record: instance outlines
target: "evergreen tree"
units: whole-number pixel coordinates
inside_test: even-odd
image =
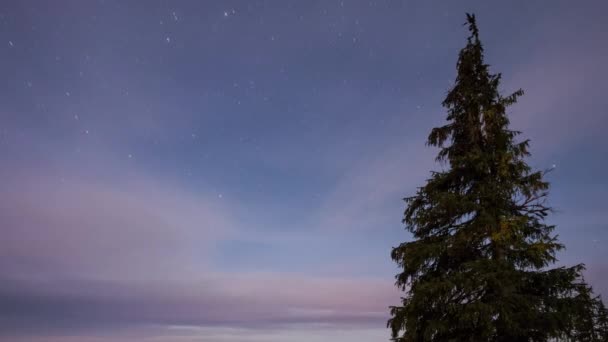
[[[467,22],[470,32],[467,44],[459,53],[456,82],[442,103],[448,112],[446,125],[432,129],[427,143],[440,149],[437,160],[446,166],[446,171],[433,172],[425,185],[412,197],[406,198],[406,208],[403,221],[414,239],[393,249],[391,256],[403,270],[396,278],[396,285],[406,293],[400,306],[391,307],[391,318],[388,323],[394,341],[405,342],[432,341],[546,341],[567,338],[591,329],[582,317],[593,312],[593,303],[589,288],[582,279],[583,266],[549,268],[556,260],[556,252],[564,247],[553,233],[555,227],[543,221],[551,210],[547,205],[548,183],[542,179],[546,171],[534,171],[527,163],[529,140],[515,141],[520,132],[510,130],[506,109],[524,93],[521,89],[506,97],[499,94],[500,74],[491,74],[488,65],[484,63],[483,50],[474,16],[467,14]]]
[[[581,291],[577,296],[577,305],[573,309],[577,311],[574,316],[572,330],[567,334],[562,335],[557,341],[580,342],[585,342],[608,341],[608,313],[599,295],[593,298],[591,287],[587,287],[586,291]]]
[[[595,323],[596,337],[595,335],[597,341],[608,341],[608,310],[605,306],[600,297],[595,301],[596,306]]]
[[[576,312],[574,316],[572,330],[569,335],[564,338],[565,340],[575,342],[589,342],[598,341],[598,333],[596,327],[598,322],[601,301],[597,298],[593,298],[591,289],[590,287],[585,290],[577,294],[577,305],[572,308]]]

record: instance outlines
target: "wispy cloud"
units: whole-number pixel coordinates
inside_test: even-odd
[[[549,16],[538,23],[538,30],[532,31],[533,43],[526,55],[525,61],[513,65],[511,70],[500,70],[505,72],[505,89],[511,91],[522,88],[526,93],[513,108],[512,119],[515,128],[523,131],[526,137],[532,138],[532,145],[537,151],[551,153],[563,148],[566,144],[579,143],[583,139],[601,134],[601,128],[608,124],[608,116],[600,112],[602,107],[598,104],[608,104],[603,93],[605,80],[608,75],[608,68],[604,62],[608,56],[608,48],[604,45],[596,43],[605,39],[605,33],[588,28],[593,22],[581,24],[586,32],[581,36],[581,31],[573,30],[571,25],[563,25],[564,21],[575,20],[583,9],[576,9],[567,14],[562,13]]]
[[[202,280],[179,283],[167,281],[147,282],[143,281],[115,282],[63,278],[54,280],[47,279],[35,281],[3,277],[0,295],[4,304],[1,310],[3,332],[16,334],[35,331],[60,333],[68,329],[98,332],[109,329],[139,328],[149,326],[230,326],[236,328],[257,327],[277,328],[290,324],[329,324],[337,327],[355,325],[362,327],[372,327],[382,325],[387,318],[386,308],[397,299],[397,294],[390,284],[373,280],[351,279],[315,278],[303,276],[293,276],[288,279],[284,275],[260,274],[240,275],[215,273],[202,275]]]
[[[294,325],[276,329],[259,329],[216,327],[182,326],[172,326],[160,328],[154,327],[133,332],[94,337],[82,334],[54,335],[44,337],[28,336],[12,336],[4,338],[0,335],[0,341],[21,342],[129,342],[135,340],[149,342],[210,341],[253,342],[324,342],[328,340],[343,340],[355,342],[384,341],[388,339],[388,330],[380,328],[366,328],[350,327],[346,329],[338,329],[334,327],[323,325]]]
[[[357,229],[377,229],[378,225],[388,220],[398,222],[400,212],[403,206],[402,198],[413,194],[417,186],[421,186],[431,170],[438,167],[434,162],[433,150],[424,147],[424,140],[402,143],[395,143],[384,147],[374,156],[370,158],[361,158],[341,177],[323,201],[319,213],[319,226],[328,229],[348,230]]]
[[[344,278],[252,271],[243,274],[226,272],[215,267],[214,252],[220,241],[235,238],[246,231],[244,223],[234,220],[243,205],[213,196],[194,195],[167,180],[162,180],[135,172],[116,172],[125,176],[114,178],[111,184],[85,177],[64,179],[14,172],[11,177],[11,185],[4,187],[0,203],[0,223],[3,227],[3,238],[0,242],[1,299],[4,304],[0,310],[2,331],[17,335],[36,330],[47,333],[60,334],[64,331],[89,331],[98,333],[107,329],[131,329],[149,326],[229,326],[237,328],[260,327],[276,328],[289,324],[330,324],[335,327],[354,325],[370,327],[384,324],[387,317],[387,308],[399,297],[390,281],[360,278]]]
[[[0,252],[5,275],[9,268],[16,272],[30,272],[42,277],[62,273],[108,278],[127,278],[143,276],[169,277],[177,270],[185,271],[200,268],[204,261],[195,257],[202,250],[211,248],[214,242],[234,232],[235,225],[221,201],[188,194],[151,181],[116,184],[93,183],[70,180],[31,178],[18,181],[13,179],[14,185],[5,190],[0,202],[3,231]]]

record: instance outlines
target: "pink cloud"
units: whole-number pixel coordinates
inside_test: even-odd
[[[64,272],[68,274],[87,275],[105,278],[162,277],[168,277],[177,271],[190,272],[205,266],[206,260],[196,257],[201,249],[211,249],[213,243],[234,233],[235,225],[226,209],[217,199],[197,197],[152,181],[120,183],[112,185],[74,180],[62,181],[45,179],[25,178],[15,182],[0,198],[0,214],[2,218],[3,234],[0,251],[3,260],[13,264],[4,266],[27,272],[28,264],[42,264],[49,273]]]
[[[388,330],[381,328],[368,328],[328,329],[322,326],[304,327],[300,326],[276,329],[256,329],[221,327],[177,326],[173,326],[166,328],[131,332],[125,336],[116,336],[108,335],[99,337],[83,336],[77,334],[40,337],[32,336],[11,336],[5,339],[0,336],[0,341],[21,342],[130,342],[134,340],[148,342],[212,341],[223,342],[321,342],[337,340],[356,342],[384,341],[388,339]]]
[[[81,178],[62,181],[53,177],[36,178],[29,174],[16,172],[10,177],[12,185],[5,187],[0,202],[0,213],[3,237],[0,241],[1,296],[23,310],[16,317],[12,310],[0,313],[8,318],[5,328],[46,329],[60,329],[65,324],[133,326],[150,325],[229,325],[238,327],[295,324],[324,323],[342,326],[351,324],[370,325],[384,324],[387,317],[387,307],[397,301],[398,295],[390,279],[318,277],[295,274],[262,273],[256,270],[246,274],[228,273],[214,268],[211,254],[217,242],[238,236],[240,223],[233,220],[232,210],[239,204],[223,202],[212,196],[195,196],[168,183],[144,177],[117,179],[112,184]]]

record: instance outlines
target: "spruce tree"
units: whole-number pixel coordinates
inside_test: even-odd
[[[595,331],[596,335],[595,337],[597,341],[608,341],[608,310],[605,306],[600,297],[598,297],[595,303],[596,310],[595,317]]]
[[[525,162],[529,152],[529,140],[517,140],[519,132],[510,129],[506,109],[524,94],[521,89],[506,97],[499,93],[501,74],[492,74],[484,60],[484,53],[474,15],[467,14],[467,22],[470,33],[466,45],[459,54],[456,81],[443,102],[447,112],[447,123],[431,131],[426,144],[440,148],[437,158],[445,167],[444,171],[432,172],[427,182],[414,196],[407,198],[403,222],[414,239],[392,249],[391,257],[403,270],[396,277],[396,284],[405,294],[400,306],[391,307],[391,318],[388,323],[394,341],[405,342],[434,341],[547,341],[572,338],[594,324],[580,317],[594,314],[591,290],[582,278],[583,264],[570,267],[551,267],[556,261],[556,253],[564,247],[554,234],[554,227],[544,221],[551,210],[547,204],[548,184],[543,178],[546,172],[534,170]]]

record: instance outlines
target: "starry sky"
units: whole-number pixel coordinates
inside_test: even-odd
[[[439,106],[454,79],[457,54],[466,42],[465,12],[476,12],[487,59],[494,72],[502,72],[505,93],[521,88],[527,93],[511,111],[512,126],[532,140],[531,165],[537,168],[557,167],[548,175],[555,212],[550,219],[568,250],[559,254],[560,264],[586,263],[586,278],[598,292],[608,296],[608,178],[608,145],[603,132],[608,128],[608,43],[607,1],[337,1],[159,1],[17,0],[0,2],[0,341],[66,342],[181,341],[238,342],[385,341],[390,336],[385,328],[389,305],[397,304],[400,295],[392,285],[397,269],[390,259],[390,248],[411,238],[402,227],[403,197],[413,194],[434,168],[435,149],[424,146],[428,131],[444,122],[445,111]]]

